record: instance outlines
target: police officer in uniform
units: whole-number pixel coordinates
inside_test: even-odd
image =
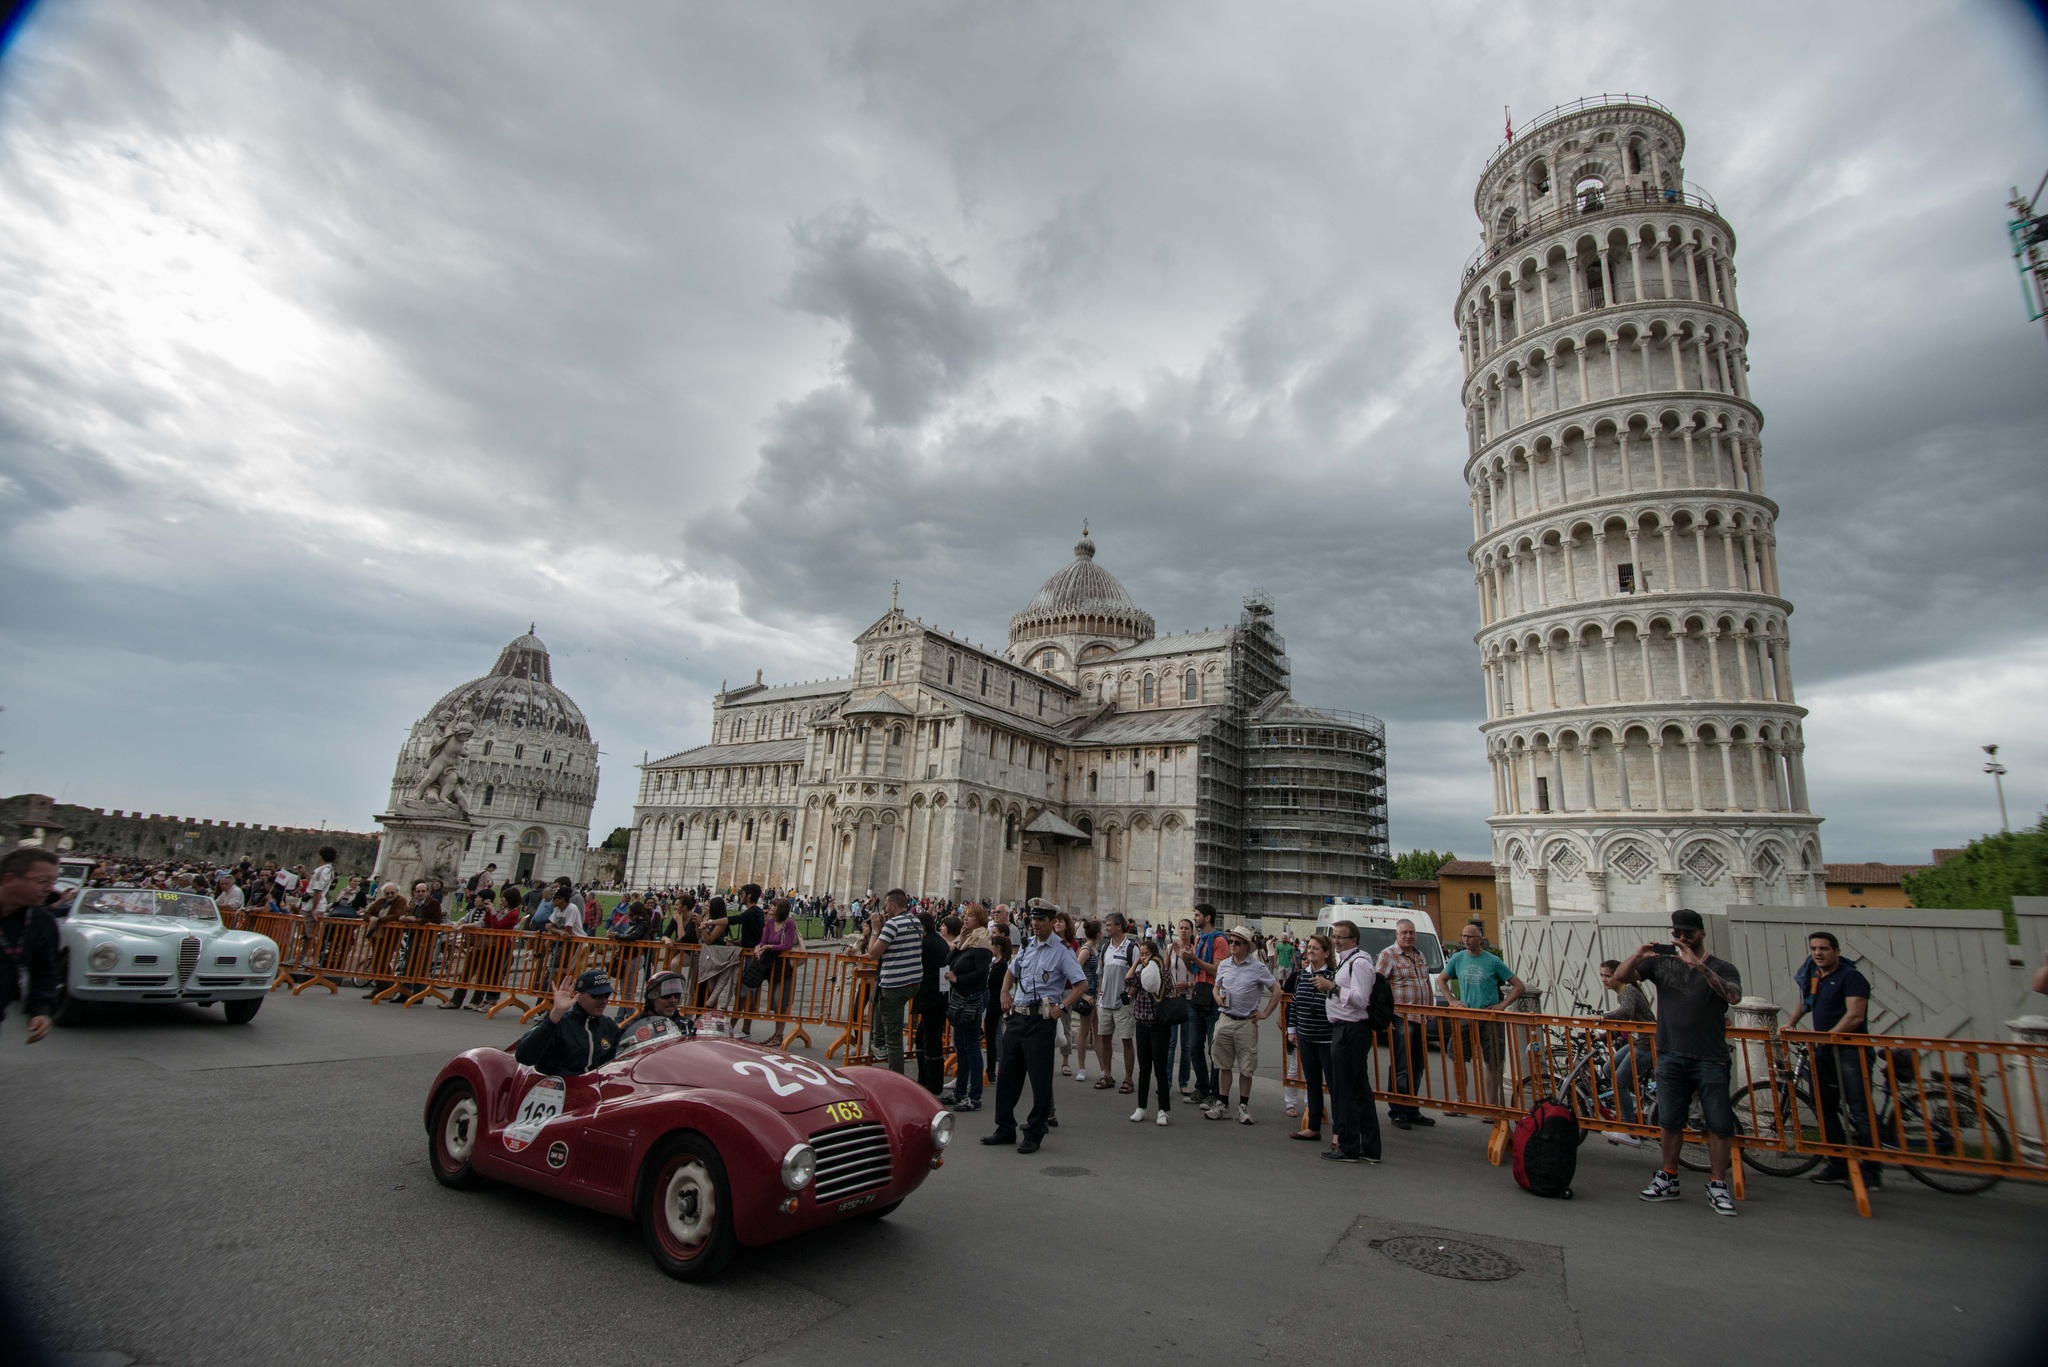
[[[1006,1014],[996,1100],[996,1131],[980,1140],[985,1145],[1016,1143],[1017,1153],[1028,1154],[1038,1150],[1053,1109],[1053,1059],[1056,1024],[1061,1014],[1086,992],[1087,978],[1071,949],[1051,934],[1057,908],[1035,898],[1029,908],[1031,933],[1009,963],[1001,990],[1001,1005]],[[1020,1138],[1014,1114],[1028,1073],[1034,1103]]]
[[[614,989],[610,978],[600,969],[588,969],[575,980],[573,991],[568,984],[557,983],[551,1010],[520,1039],[514,1052],[517,1061],[547,1075],[568,1076],[591,1072],[611,1061],[616,1052],[620,1033],[619,1025],[604,1014]]]

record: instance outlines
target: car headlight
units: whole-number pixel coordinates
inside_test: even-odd
[[[252,974],[268,974],[276,967],[278,957],[276,949],[266,944],[255,948],[248,954],[247,965]]]
[[[931,1141],[935,1150],[942,1151],[949,1145],[953,1133],[954,1117],[950,1112],[941,1111],[934,1116],[930,1124]]]
[[[119,948],[111,942],[102,942],[94,947],[89,953],[87,961],[91,969],[103,972],[111,970],[118,964],[120,956]]]
[[[808,1143],[798,1143],[786,1153],[781,1166],[781,1179],[786,1188],[793,1192],[800,1191],[811,1184],[816,1172],[816,1153]]]

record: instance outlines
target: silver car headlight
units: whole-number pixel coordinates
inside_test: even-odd
[[[954,1125],[954,1117],[950,1112],[941,1111],[936,1114],[930,1123],[931,1142],[935,1151],[943,1151],[951,1141]]]
[[[262,944],[251,950],[247,959],[248,970],[253,974],[269,974],[276,967],[278,956],[276,949],[269,944]]]
[[[120,958],[119,948],[113,942],[101,942],[90,951],[87,957],[88,966],[95,971],[106,972],[116,967]]]
[[[798,1143],[786,1153],[781,1166],[781,1179],[786,1188],[793,1192],[801,1191],[814,1180],[816,1169],[816,1153],[808,1143]]]

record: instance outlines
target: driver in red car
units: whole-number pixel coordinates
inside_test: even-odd
[[[517,1061],[547,1075],[568,1076],[590,1072],[610,1062],[616,1052],[620,1033],[618,1023],[606,1017],[606,1009],[614,987],[609,977],[600,969],[588,969],[577,978],[573,987],[557,982],[551,1011],[521,1038],[514,1052]]]

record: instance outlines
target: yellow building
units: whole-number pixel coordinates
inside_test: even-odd
[[[1929,865],[1899,865],[1879,863],[1827,864],[1826,868],[1826,902],[1830,907],[1909,908],[1915,906],[1901,885],[1904,876],[1933,866]]]
[[[1482,923],[1489,945],[1501,945],[1494,865],[1489,861],[1453,860],[1438,870],[1436,906],[1430,909],[1447,944],[1454,943],[1463,926],[1475,917]]]

